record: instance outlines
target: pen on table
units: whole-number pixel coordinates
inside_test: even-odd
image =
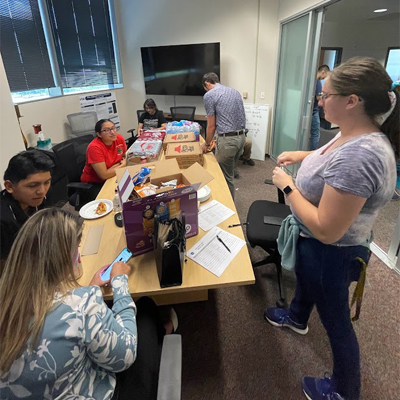
[[[245,223],[241,223],[228,225],[228,229],[229,228],[245,225],[247,225],[250,223],[246,222]]]
[[[230,253],[231,251],[221,238],[217,235],[217,237],[216,235],[218,241],[223,244],[224,248],[225,247]]]

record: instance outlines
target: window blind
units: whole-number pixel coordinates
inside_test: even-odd
[[[48,5],[50,20],[52,27],[63,88],[69,88],[114,84],[118,83],[108,4],[108,0],[46,0]]]
[[[16,92],[54,87],[54,82],[44,34],[37,0],[0,0],[0,49],[11,92]]]

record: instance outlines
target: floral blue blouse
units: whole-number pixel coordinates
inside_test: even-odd
[[[136,357],[137,342],[136,307],[129,293],[127,275],[120,275],[113,278],[111,282],[114,298],[112,310],[104,303],[101,290],[98,286],[82,287],[72,290],[66,296],[56,295],[52,307],[46,316],[44,326],[40,335],[37,348],[32,351],[26,348],[21,357],[15,360],[8,373],[2,376],[0,382],[0,399],[22,398],[27,399],[111,399],[116,385],[115,373],[127,369],[134,361]]]

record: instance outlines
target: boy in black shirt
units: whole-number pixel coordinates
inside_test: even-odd
[[[4,185],[5,189],[0,193],[0,212],[1,234],[0,248],[1,254],[1,266],[3,266],[11,249],[14,240],[22,226],[29,217],[38,210],[45,207],[45,198],[51,184],[51,171],[54,165],[51,159],[46,155],[38,150],[27,150],[19,153],[12,157],[4,174]]]
[[[161,111],[159,111],[153,99],[147,99],[144,103],[143,107],[145,111],[140,117],[138,126],[137,131],[139,135],[141,129],[150,130],[157,130],[166,129],[166,119]]]

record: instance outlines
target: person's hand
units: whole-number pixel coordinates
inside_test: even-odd
[[[289,175],[279,167],[275,167],[273,171],[272,181],[277,188],[281,190],[287,186],[289,185],[293,187],[294,183],[292,177]]]
[[[127,167],[126,166],[126,158],[122,158],[120,162],[119,168]]]
[[[91,281],[89,284],[89,286],[103,286],[108,285],[109,281],[109,280],[104,281],[104,280],[101,279],[101,276],[105,269],[107,269],[110,264],[109,264],[102,267],[96,272]]]
[[[111,280],[110,278],[111,281],[113,277],[124,274],[129,275],[131,271],[131,267],[127,264],[122,262],[117,262],[113,265],[110,276]]]
[[[203,143],[202,146],[202,152],[205,153],[208,151],[208,147],[210,147],[205,143]]]
[[[300,151],[287,151],[280,154],[277,159],[277,163],[278,167],[281,166],[286,166],[290,165],[295,164],[303,160],[303,156]]]

